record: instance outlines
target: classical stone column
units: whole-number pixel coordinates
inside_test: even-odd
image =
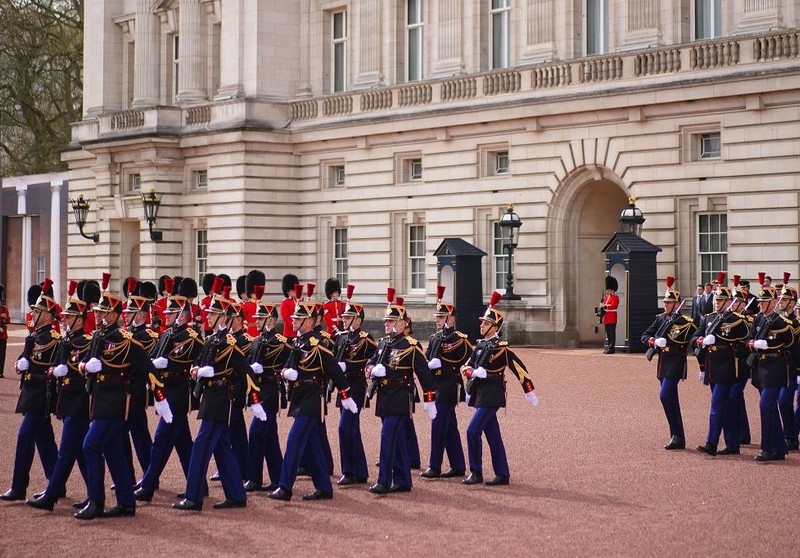
[[[159,94],[159,23],[157,17],[150,8],[152,2],[148,0],[136,0],[135,48],[134,59],[134,96],[132,107],[137,108],[154,106],[158,104]]]
[[[61,191],[63,186],[63,182],[60,178],[50,183],[51,196],[50,215],[50,277],[53,282],[53,291],[56,298],[58,298],[61,291],[61,226]]]
[[[309,43],[310,33],[310,17],[311,13],[310,0],[301,0],[300,15],[300,78],[298,83],[297,94],[298,97],[310,97],[312,93],[310,79],[310,47]]]
[[[438,13],[436,51],[436,58],[433,65],[432,77],[462,73],[464,69],[462,32],[465,19],[463,12],[463,2],[459,0],[440,0]]]
[[[206,52],[206,19],[204,11],[200,4],[200,0],[180,0],[180,47],[179,88],[176,98],[177,104],[185,104],[201,102],[207,100],[207,96],[205,88],[207,59]]]
[[[383,75],[380,68],[381,54],[382,19],[382,2],[376,2],[372,0],[359,0],[358,5],[358,72],[354,83],[354,87],[368,87],[383,84]]]
[[[244,7],[241,0],[220,2],[221,35],[220,40],[220,86],[215,99],[221,100],[226,99],[239,98],[244,96],[243,63],[243,30]]]
[[[20,249],[21,283],[22,284],[20,306],[24,315],[28,308],[27,301],[27,290],[32,282],[31,272],[32,264],[32,226],[31,217],[27,213],[26,200],[27,202],[27,185],[17,185],[17,193],[18,199],[17,214],[22,216],[22,245]]]
[[[527,0],[522,4],[524,21],[522,25],[524,42],[521,49],[520,58],[520,63],[533,63],[553,60],[556,56],[556,48],[554,40],[555,12],[554,0]]]

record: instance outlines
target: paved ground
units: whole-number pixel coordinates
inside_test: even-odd
[[[511,384],[508,410],[499,414],[511,466],[512,484],[506,487],[464,487],[457,479],[428,481],[416,478],[413,493],[382,497],[371,496],[364,488],[335,489],[334,501],[277,503],[260,494],[249,498],[247,509],[215,511],[209,505],[222,498],[221,488],[214,484],[204,512],[190,513],[169,509],[175,492],[183,489],[181,469],[173,455],[153,503],[139,506],[136,518],[82,522],[73,519],[70,503],[85,497],[78,469],[68,483],[68,497],[51,513],[36,511],[22,504],[0,503],[1,556],[67,555],[96,556],[210,555],[365,556],[544,556],[740,556],[758,553],[773,556],[798,556],[795,541],[800,454],[791,454],[785,462],[755,463],[756,445],[744,447],[743,455],[711,458],[692,450],[671,452],[661,449],[669,435],[658,398],[654,367],[640,355],[601,355],[599,350],[558,350],[526,349],[519,352],[533,376],[541,402],[538,408],[528,406],[519,387]],[[9,487],[19,415],[13,414],[18,384],[11,364],[21,348],[21,336],[11,340],[5,378],[0,383],[0,491]],[[680,386],[688,443],[692,448],[705,441],[709,394],[697,381],[696,364],[690,364],[689,380]],[[379,420],[368,412],[362,423],[369,462],[377,459]],[[759,440],[756,390],[749,386],[746,393],[755,443]],[[415,419],[424,455],[429,449],[429,420],[422,412]],[[31,493],[46,486],[38,460],[33,466]],[[462,435],[473,411],[460,406],[458,414]],[[310,480],[300,479],[294,493],[299,496],[312,490]],[[281,436],[285,437],[292,419],[279,416]],[[335,441],[334,423],[327,428]]]

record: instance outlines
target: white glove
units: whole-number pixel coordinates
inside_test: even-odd
[[[483,379],[487,377],[487,372],[485,368],[483,367],[479,367],[472,370],[472,377],[475,378],[479,378]]]
[[[263,407],[261,403],[257,403],[250,406],[250,410],[252,411],[254,416],[259,420],[263,421],[267,421],[267,416]]]
[[[358,414],[358,408],[355,402],[351,397],[346,399],[341,399],[341,407],[346,410],[354,414]]]
[[[255,362],[250,365],[250,366],[254,374],[259,375],[263,373],[263,367],[260,363],[256,362]]]
[[[703,338],[702,345],[704,347],[712,345],[714,345],[716,340],[715,336],[713,334],[709,334]]]
[[[386,371],[385,367],[381,364],[377,364],[372,368],[371,372],[371,376],[380,378],[381,377],[385,377],[386,375]]]
[[[153,364],[153,365],[156,369],[161,370],[166,369],[168,365],[168,359],[164,357],[160,357],[152,360]]]
[[[800,385],[800,375],[798,375],[797,379],[797,383],[799,387]]]
[[[436,406],[434,402],[424,402],[423,405],[424,410],[427,412],[431,420],[435,419],[437,415],[437,410]]]
[[[469,394],[465,394],[465,404],[467,404],[468,405],[470,400],[470,396]]]
[[[215,374],[215,369],[211,366],[205,366],[198,368],[197,373],[197,378],[212,378]]]
[[[298,376],[299,376],[298,371],[292,368],[288,368],[283,370],[282,374],[284,379],[288,381],[293,381],[297,380]]]
[[[660,337],[655,339],[654,344],[657,347],[661,348],[666,347],[667,343],[667,342],[666,338]]]
[[[528,402],[532,405],[534,406],[538,406],[539,405],[539,401],[537,396],[535,395],[534,391],[530,391],[530,392],[525,393],[525,397]]]
[[[29,362],[27,358],[23,357],[21,357],[18,361],[17,359],[15,366],[18,371],[23,372],[27,371],[29,368]]]
[[[435,370],[441,368],[442,366],[441,360],[438,358],[434,358],[429,361],[428,362],[428,368],[431,370]]]
[[[102,362],[98,359],[96,357],[92,357],[89,361],[87,361],[84,367],[85,372],[90,373],[99,373],[102,369]]]
[[[347,366],[346,362],[338,362],[338,366],[339,366],[342,372],[346,372],[347,368]]]
[[[55,377],[60,378],[64,377],[68,374],[69,370],[67,366],[64,364],[59,364],[53,368],[53,374]]]
[[[701,384],[703,384],[705,380],[705,373],[704,371],[700,371],[698,377],[699,380]]]
[[[173,422],[173,414],[167,399],[160,401],[155,401],[154,405],[156,412],[165,422],[169,424]]]
[[[768,349],[768,345],[767,341],[763,339],[759,339],[754,341],[754,348],[758,350],[766,350]]]

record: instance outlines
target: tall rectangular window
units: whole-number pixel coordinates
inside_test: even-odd
[[[408,246],[409,262],[409,290],[425,290],[425,265],[426,227],[423,225],[411,225],[409,228],[409,242]]]
[[[347,44],[347,11],[332,13],[332,59],[331,63],[332,71],[332,87],[334,93],[345,91],[346,87],[347,58],[346,54]]]
[[[493,275],[494,273],[494,289],[503,291],[506,287],[506,282],[509,265],[508,253],[504,250],[502,230],[498,222],[493,222],[493,254],[492,254],[494,266]]]
[[[202,284],[203,277],[205,276],[208,271],[208,238],[206,229],[198,229],[196,232],[196,264],[198,284]]]
[[[705,283],[710,282],[717,277],[718,272],[727,270],[727,214],[717,213],[719,214],[702,214],[698,216],[698,251],[700,282]]]
[[[173,37],[172,77],[172,96],[174,100],[177,96],[179,91],[179,70],[180,62],[179,39],[179,35],[175,34]]]
[[[492,58],[492,69],[497,69],[509,67],[509,40],[510,34],[509,30],[510,20],[510,0],[490,0],[490,5]]]
[[[601,54],[607,52],[608,46],[608,0],[586,0],[586,55]]]
[[[407,59],[406,63],[407,71],[407,82],[423,80],[423,0],[407,0],[407,18],[406,25]]]
[[[694,27],[695,35],[695,39],[705,39],[721,36],[722,18],[721,0],[694,0],[695,16]]]
[[[333,237],[334,241],[333,252],[334,258],[333,262],[335,278],[339,280],[341,285],[346,285],[348,282],[348,229],[344,228],[335,228]]]

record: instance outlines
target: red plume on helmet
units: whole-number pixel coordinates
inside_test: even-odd
[[[783,275],[783,283],[784,285],[788,284],[791,274],[790,272],[784,272]]]
[[[672,288],[675,282],[675,278],[671,276],[668,276],[666,279],[666,284],[667,288]]]
[[[734,287],[738,287],[740,282],[741,276],[739,275],[733,275],[733,283]]]
[[[173,292],[174,286],[174,278],[170,277],[165,277],[164,282],[164,290],[167,294],[168,297]]]
[[[295,298],[299,301],[302,297],[303,290],[303,286],[301,283],[297,283],[295,284],[294,285],[294,294]]]
[[[446,287],[443,285],[437,285],[437,300],[442,300],[445,290]]]
[[[758,273],[758,281],[759,285],[763,285],[765,281],[766,276],[766,272],[761,271],[759,272]]]
[[[232,285],[227,285],[223,287],[223,291],[222,296],[226,299],[230,299],[230,294],[232,289]]]
[[[315,291],[316,285],[315,283],[306,283],[306,298],[310,300],[313,295]]]
[[[224,285],[224,279],[221,277],[215,277],[212,286],[211,290],[211,294],[214,295],[220,294]]]
[[[355,289],[355,285],[351,284],[347,284],[346,291],[346,297],[348,300],[352,298]]]
[[[497,291],[494,291],[490,297],[489,306],[493,307],[499,303],[502,298],[502,294]]]
[[[387,290],[387,296],[386,294],[387,301],[390,305],[392,303],[395,297],[396,289],[392,287],[388,287]]]
[[[256,299],[259,300],[263,297],[265,289],[265,285],[257,284],[253,286],[253,293]]]
[[[131,277],[128,278],[127,287],[127,291],[129,296],[131,296],[135,294],[135,290],[139,282],[137,278]]]
[[[78,283],[78,281],[74,280],[70,280],[68,285],[68,289],[67,291],[68,297],[72,297],[75,293],[77,289]]]
[[[726,272],[719,272],[717,278],[717,283],[722,286],[724,286],[726,277]]]
[[[107,291],[111,278],[111,273],[105,271],[102,275],[101,286],[101,290],[103,291]]]
[[[399,306],[404,306],[404,297],[399,297],[399,296],[395,298],[395,304]]]

